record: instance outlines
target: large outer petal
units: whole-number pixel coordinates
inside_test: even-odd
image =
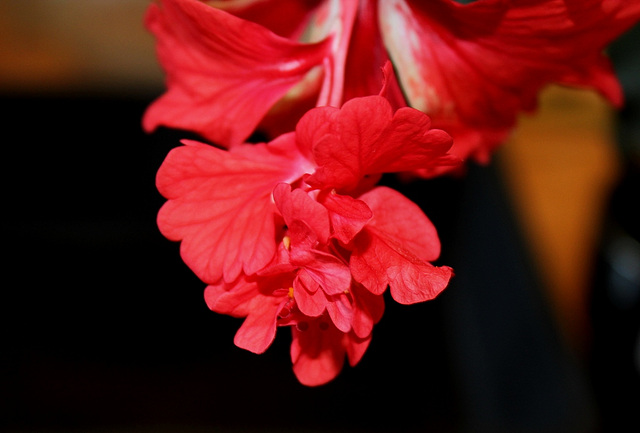
[[[317,6],[326,0],[279,0],[276,8],[272,0],[209,0],[204,2],[215,8],[223,10],[243,19],[256,23],[267,28],[277,34],[290,39],[299,39],[307,27]]]
[[[392,297],[399,303],[410,304],[435,298],[447,285],[453,273],[450,267],[435,267],[429,262],[436,259],[440,250],[440,244],[434,227],[418,206],[394,190],[384,187],[379,187],[359,197],[372,208],[374,218],[354,240],[354,249],[350,261],[353,278],[375,294],[382,294],[389,286]]]
[[[350,51],[349,39],[352,35],[358,9],[358,1],[328,0],[307,0],[294,2],[298,5],[291,10],[287,10],[286,14],[281,13],[290,1],[278,2],[278,8],[269,0],[262,1],[274,10],[257,17],[260,8],[255,7],[250,17],[270,27],[281,27],[274,23],[272,15],[279,15],[285,20],[301,19],[294,28],[304,29],[299,36],[295,31],[289,36],[308,43],[327,41],[329,53],[323,58],[323,62],[314,69],[300,82],[272,107],[258,127],[259,130],[271,136],[275,136],[295,129],[296,123],[308,110],[315,106],[340,106],[345,99],[344,90],[346,69],[353,65],[345,66],[347,55]],[[248,3],[261,3],[252,0]]]
[[[167,92],[150,105],[143,118],[143,125],[148,132],[161,125],[195,132],[217,144],[229,146],[241,143],[251,134],[268,110],[314,67],[322,64],[328,53],[330,39],[313,44],[301,44],[279,36],[260,25],[244,20],[195,0],[163,0],[158,4],[152,4],[146,14],[146,25],[156,37],[158,58],[167,75]]]
[[[595,88],[617,106],[622,102],[621,90],[609,62],[602,52],[605,46],[640,19],[640,2],[623,0],[480,0],[465,6],[450,0],[433,0],[422,2],[411,0],[379,0],[382,35],[410,105],[431,115],[435,127],[446,129],[454,138],[453,152],[461,157],[474,156],[483,161],[515,123],[520,111],[534,109],[538,92],[547,84],[554,82]]]
[[[158,213],[158,225],[162,233],[171,240],[181,241],[181,255],[186,264],[205,282],[213,284],[223,277],[228,282],[234,281],[241,272],[251,275],[270,262],[276,251],[276,230],[277,210],[271,198],[271,192],[277,183],[292,181],[303,175],[307,163],[296,150],[292,135],[286,135],[269,144],[246,145],[227,152],[198,142],[185,141],[186,145],[171,150],[158,172],[156,184],[161,194],[168,199]]]

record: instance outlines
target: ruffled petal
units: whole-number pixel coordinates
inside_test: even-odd
[[[234,338],[235,345],[239,347],[257,354],[263,353],[271,344],[275,338],[277,327],[277,317],[278,313],[288,299],[287,295],[281,296],[270,296],[258,295],[251,300],[250,312],[237,332]]]
[[[286,135],[269,144],[247,145],[230,152],[192,141],[184,141],[185,145],[174,149],[170,152],[157,173],[157,187],[161,194],[168,199],[158,213],[158,225],[163,235],[172,240],[181,242],[181,254],[184,261],[202,281],[212,284],[223,278],[228,282],[234,281],[242,272],[251,275],[270,262],[276,251],[276,226],[279,216],[275,205],[271,199],[271,192],[277,183],[295,180],[305,172],[305,160],[298,154],[292,135]]]
[[[401,108],[394,113],[390,104],[386,98],[376,95],[367,97],[356,98],[346,102],[336,115],[334,109],[326,107],[319,107],[312,110],[303,117],[297,131],[318,123],[312,119],[317,116],[321,119],[333,119],[333,124],[324,127],[324,136],[315,132],[313,147],[314,158],[318,168],[306,181],[310,186],[318,188],[335,188],[349,191],[355,189],[360,181],[369,175],[391,172],[407,171],[442,164],[458,164],[458,160],[448,157],[447,152],[452,143],[451,138],[445,131],[430,128],[431,122],[428,116],[418,110],[406,107]]]
[[[245,276],[241,276],[237,281],[230,283],[226,283],[222,281],[207,286],[204,292],[204,298],[208,308],[217,313],[229,315],[235,317],[246,317],[251,311],[251,301],[261,293],[256,282],[247,280]]]
[[[294,283],[294,298],[301,313],[309,317],[318,317],[327,313],[332,322],[337,328],[343,332],[347,332],[351,330],[354,313],[349,297],[345,293],[341,293],[334,295],[328,295],[322,290],[318,290],[318,284],[302,269]]]
[[[381,295],[389,285],[392,298],[403,305],[426,301],[435,298],[447,285],[453,273],[450,267],[435,267],[429,262],[436,258],[440,248],[439,240],[432,224],[415,204],[394,190],[384,187],[379,187],[361,197],[371,208],[375,217],[354,240],[354,250],[350,260],[351,271],[354,279],[359,282],[374,294]]]
[[[328,211],[332,230],[332,237],[347,245],[362,229],[370,220],[373,214],[369,207],[361,200],[355,199],[349,196],[337,194],[333,191],[329,192],[325,192],[318,195],[318,199]]]
[[[307,225],[298,220],[294,220],[289,228],[289,233],[291,240],[290,263],[301,268],[321,287],[323,291],[329,295],[333,295],[345,292],[349,289],[351,282],[351,274],[349,268],[342,260],[335,256],[326,252],[315,249],[315,237],[311,237],[311,232]]]
[[[273,196],[275,203],[284,219],[286,225],[290,225],[296,220],[303,221],[312,231],[319,242],[325,244],[328,240],[330,233],[329,215],[327,209],[315,200],[309,196],[309,194],[301,189],[296,189],[292,191],[289,184],[283,183],[276,186],[273,192]]]
[[[270,345],[275,337],[276,332],[278,315],[290,298],[286,288],[290,282],[287,277],[282,277],[255,279],[250,279],[243,275],[236,281],[232,283],[221,282],[207,286],[204,293],[204,297],[208,307],[215,312],[236,317],[246,317],[233,339],[236,346],[255,353],[263,353]]]

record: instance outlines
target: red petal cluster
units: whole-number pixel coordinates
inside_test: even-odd
[[[166,73],[167,91],[149,106],[142,121],[147,132],[161,126],[191,131],[217,146],[190,140],[169,153],[157,174],[157,188],[167,200],[157,216],[160,229],[168,239],[181,242],[181,258],[206,285],[205,300],[213,311],[244,319],[234,339],[238,346],[259,354],[267,350],[280,326],[292,329],[291,360],[299,382],[312,386],[330,382],[341,370],[346,358],[352,366],[359,362],[370,342],[374,325],[383,317],[385,292],[402,305],[434,299],[447,285],[453,274],[449,267],[432,265],[441,252],[438,234],[428,218],[414,203],[392,189],[376,185],[384,173],[411,172],[427,178],[451,171],[468,159],[484,162],[507,137],[521,111],[535,109],[538,92],[551,82],[596,89],[616,106],[622,103],[621,89],[604,52],[606,46],[640,19],[640,0],[480,0],[464,5],[452,0],[278,0],[157,0],[147,9],[146,24],[157,40],[157,56]],[[248,138],[258,131],[267,135],[265,142],[249,145]]]
[[[211,310],[245,319],[234,340],[238,346],[259,354],[267,350],[280,326],[293,328],[291,355],[296,377],[306,385],[322,385],[339,374],[346,356],[352,366],[358,362],[369,344],[374,324],[380,320],[384,309],[383,294],[389,286],[392,299],[405,305],[435,298],[447,285],[453,273],[449,267],[432,265],[441,252],[437,231],[419,207],[393,189],[374,185],[381,174],[434,167],[457,162],[448,152],[453,140],[443,131],[430,128],[429,117],[415,109],[405,107],[394,112],[388,100],[378,95],[351,99],[342,108],[320,107],[310,110],[299,122],[295,132],[282,135],[268,143],[238,145],[227,151],[203,143],[188,141],[171,151],[157,173],[157,189],[168,199],[158,214],[158,224],[164,236],[181,243],[181,256],[194,273],[208,285],[204,295]]]

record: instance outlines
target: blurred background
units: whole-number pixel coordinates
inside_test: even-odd
[[[234,347],[232,339],[240,321],[208,312],[202,296],[203,286],[180,261],[178,247],[158,233],[154,217],[164,201],[155,190],[154,175],[168,151],[185,135],[173,130],[144,134],[139,123],[146,106],[164,91],[163,76],[155,58],[154,41],[141,24],[148,0],[1,0],[0,5],[0,93],[3,141],[3,239],[5,247],[0,364],[0,432],[318,432],[322,431],[405,432],[581,432],[638,431],[640,345],[638,341],[640,261],[638,241],[638,179],[640,36],[636,27],[610,48],[628,97],[627,108],[617,113],[594,92],[551,87],[542,94],[539,112],[523,116],[514,135],[488,167],[472,166],[466,179],[441,179],[407,185],[390,178],[386,181],[420,204],[439,229],[443,246],[442,263],[456,268],[456,280],[436,301],[404,308],[390,302],[363,361],[326,386],[311,389],[300,386],[291,373],[286,332],[282,332],[265,355],[256,356]]]

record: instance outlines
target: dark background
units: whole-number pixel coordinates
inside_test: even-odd
[[[624,162],[620,185],[607,211],[595,268],[585,270],[593,280],[589,318],[594,333],[589,352],[576,352],[563,335],[538,268],[513,207],[499,156],[490,167],[471,166],[467,177],[401,184],[393,178],[383,179],[421,205],[439,230],[443,245],[442,263],[456,268],[456,278],[436,301],[405,307],[389,301],[382,321],[376,327],[371,345],[358,367],[346,367],[336,380],[319,388],[303,388],[292,374],[288,353],[289,335],[283,328],[266,354],[255,355],[234,347],[233,336],[241,320],[214,314],[204,305],[202,284],[180,260],[178,245],[161,237],[154,220],[163,200],[155,189],[154,175],[168,151],[188,134],[165,130],[145,135],[139,126],[143,111],[162,89],[156,81],[135,88],[141,79],[123,80],[129,72],[118,64],[121,81],[104,85],[102,76],[78,83],[51,86],[41,81],[57,70],[51,64],[19,86],[2,85],[2,238],[4,248],[0,338],[0,431],[21,433],[102,432],[467,432],[633,432],[639,429],[640,387],[632,359],[638,323],[638,303],[620,306],[609,297],[611,271],[603,253],[612,225],[637,236],[637,214],[632,213],[639,189],[633,157],[637,134],[637,63],[626,62],[638,36],[617,52],[630,104],[620,116],[620,141]],[[14,67],[23,57],[16,50]],[[8,70],[7,62],[0,64],[0,73]]]
[[[241,321],[209,312],[203,300],[203,286],[179,259],[178,245],[163,238],[155,226],[155,216],[163,201],[155,189],[154,176],[163,158],[184,134],[165,130],[149,136],[140,131],[140,117],[149,100],[82,95],[16,96],[2,98],[2,105],[10,108],[5,120],[3,239],[6,253],[4,293],[2,369],[0,393],[0,418],[8,429],[34,431],[133,427],[175,428],[179,431],[192,427],[302,429],[411,429],[438,423],[449,424],[454,412],[440,309],[437,304],[395,309],[391,305],[363,362],[355,369],[347,368],[336,382],[316,390],[299,386],[292,373],[288,353],[289,334],[284,329],[267,353],[258,357],[233,346],[233,336]]]
[[[588,431],[595,423],[593,395],[582,362],[573,358],[560,339],[512,216],[496,169],[472,166],[468,178],[402,184],[385,179],[421,205],[440,230],[444,249],[442,261],[458,270],[453,284],[437,300],[416,306],[399,306],[391,301],[361,364],[346,368],[334,382],[319,388],[304,388],[293,376],[288,355],[289,334],[284,328],[265,355],[254,355],[233,346],[233,336],[241,321],[209,312],[203,300],[203,286],[179,259],[178,245],[163,238],[155,227],[155,214],[164,201],[155,190],[154,175],[167,152],[186,134],[164,130],[148,136],[140,130],[140,117],[151,99],[80,94],[4,97],[4,183],[3,239],[5,248],[0,403],[0,426],[10,431],[93,431],[97,430],[168,431],[444,431]]]

